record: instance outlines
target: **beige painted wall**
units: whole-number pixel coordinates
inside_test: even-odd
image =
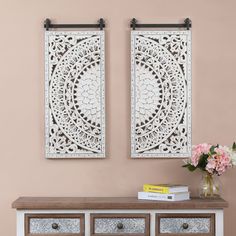
[[[131,18],[135,17],[143,22],[177,22],[189,16],[193,22],[193,142],[197,143],[205,141],[215,143],[230,144],[236,137],[235,119],[236,113],[235,91],[236,87],[235,66],[236,62],[236,32],[235,28],[236,16],[235,12],[236,4],[235,0],[164,0],[96,0],[0,0],[0,27],[1,31],[0,44],[0,105],[1,109],[0,124],[0,145],[1,149],[0,166],[0,235],[9,236],[15,236],[15,212],[11,207],[11,202],[20,196],[135,196],[144,182],[178,182],[190,185],[194,193],[201,175],[197,173],[191,174],[181,168],[182,160],[131,160],[129,156],[130,148],[130,64],[129,60],[130,44],[130,30],[128,26]],[[86,23],[96,21],[99,17],[104,17],[107,23],[106,34],[106,73],[107,123],[107,146],[108,158],[104,160],[44,160],[44,60],[43,55],[44,31],[42,27],[43,20],[49,16],[54,22],[69,23]],[[235,215],[236,209],[236,190],[235,185],[236,169],[228,171],[221,179],[223,184],[223,196],[230,204],[225,216],[226,236],[236,235]]]

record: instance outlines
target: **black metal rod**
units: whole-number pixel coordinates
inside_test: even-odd
[[[134,17],[131,21],[130,27],[134,30],[137,28],[186,28],[188,31],[192,26],[191,19],[187,18],[183,21],[185,22],[181,24],[138,24],[136,19]]]
[[[138,28],[186,28],[188,27],[184,24],[136,24],[135,27]],[[189,24],[190,29],[191,28],[191,24]],[[131,27],[133,27],[132,25]]]
[[[100,19],[99,20],[97,24],[51,24],[51,23],[50,19],[46,19],[44,23],[44,27],[47,31],[48,30],[51,28],[100,28],[98,29],[103,30],[104,27],[105,29],[105,22],[102,18]]]

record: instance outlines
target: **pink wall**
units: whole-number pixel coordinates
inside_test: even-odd
[[[236,4],[234,0],[199,0],[195,1],[185,0],[174,1],[170,0],[116,0],[69,0],[0,0],[0,25],[1,29],[0,46],[0,101],[1,105],[0,128],[0,145],[1,149],[0,176],[0,231],[3,236],[15,236],[15,212],[11,207],[11,202],[20,196],[135,196],[144,182],[177,182],[190,185],[193,192],[195,192],[201,176],[197,173],[191,174],[181,167],[182,160],[131,160],[129,156],[130,150],[130,48],[130,30],[128,26],[131,18],[135,17],[143,22],[177,22],[182,20],[186,17],[190,17],[193,22],[193,137],[193,143],[206,142],[229,144],[236,138],[235,118],[236,112],[235,90],[236,86],[235,68],[236,62],[236,32],[235,28],[236,16],[235,12]],[[102,16],[107,21],[106,36],[106,77],[107,121],[107,148],[108,158],[104,160],[44,160],[44,31],[42,27],[43,20],[48,17],[58,23],[86,23],[95,21]],[[226,210],[225,223],[226,236],[236,235],[235,215],[236,207],[236,190],[235,186],[236,170],[230,170],[221,178],[223,185],[223,197],[229,201],[230,207]]]

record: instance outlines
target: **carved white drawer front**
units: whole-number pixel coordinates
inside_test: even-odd
[[[176,235],[198,235],[211,236],[215,235],[214,232],[214,215],[212,214],[179,214],[175,215],[171,214],[157,214],[157,235],[169,235],[167,234]]]
[[[40,215],[26,215],[26,236],[29,235],[55,235],[66,234],[67,236],[71,235],[76,236],[74,235],[82,236],[84,231],[84,216],[82,215],[76,215],[70,214],[66,215],[60,214],[62,215],[42,215],[38,214]]]
[[[110,235],[121,234],[123,235],[130,234],[149,235],[149,215],[147,214],[134,214],[130,215],[126,214],[109,214],[105,215],[99,214],[93,214],[91,215],[92,235],[101,234],[108,234]]]

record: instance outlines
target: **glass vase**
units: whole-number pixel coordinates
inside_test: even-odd
[[[199,188],[199,192],[200,198],[219,198],[220,196],[221,185],[220,183],[219,176],[208,173],[210,172],[204,171],[202,175],[202,180],[201,180]]]

